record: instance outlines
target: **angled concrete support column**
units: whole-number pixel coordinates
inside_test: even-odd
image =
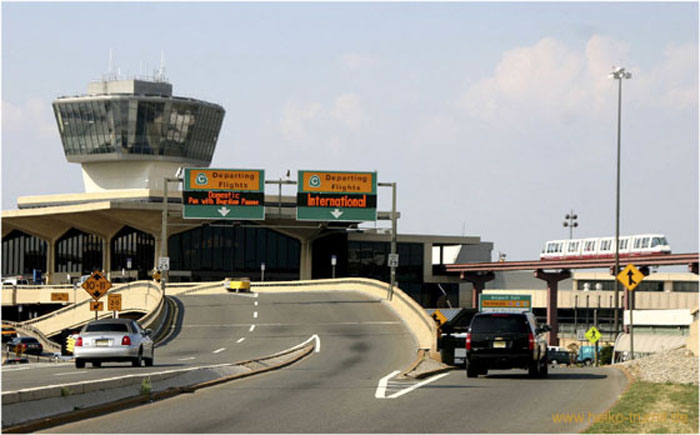
[[[312,279],[312,246],[310,241],[301,241],[300,246],[300,272],[299,270],[300,275],[299,280],[308,280]]]
[[[486,272],[465,272],[460,275],[460,279],[471,282],[473,285],[472,308],[478,308],[479,296],[483,291],[485,286],[485,282],[492,281],[495,277],[494,273],[490,271]]]
[[[558,319],[557,315],[558,303],[558,282],[571,277],[571,272],[568,270],[562,270],[559,272],[545,272],[539,269],[535,271],[535,277],[547,281],[547,322],[551,327],[548,340],[550,346],[558,346]]]

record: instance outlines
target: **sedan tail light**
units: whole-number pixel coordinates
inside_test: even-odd
[[[470,351],[471,349],[472,351],[471,334],[472,333],[467,333],[466,338],[466,350]]]
[[[82,337],[78,337],[75,342],[74,345],[74,347],[79,347],[83,346],[83,341]]]
[[[528,334],[529,350],[534,350],[535,344],[535,342],[534,335],[531,333]]]
[[[131,345],[131,341],[129,336],[125,336],[122,338],[121,345],[129,346]]]

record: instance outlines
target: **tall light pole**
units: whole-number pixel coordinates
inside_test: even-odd
[[[574,212],[572,209],[570,213],[565,215],[565,221],[563,222],[563,226],[565,227],[569,227],[570,229],[570,239],[572,239],[573,233],[573,228],[577,227],[578,226],[578,222],[576,222],[576,221],[578,217]]]
[[[631,79],[631,73],[627,72],[624,67],[613,67],[613,71],[607,76],[611,79],[618,80],[618,111],[617,134],[617,171],[616,194],[616,219],[615,242],[615,269],[614,276],[616,277],[619,272],[619,233],[620,211],[620,167],[621,145],[621,121],[622,83],[623,79]],[[614,327],[615,334],[619,329],[619,281],[615,279]]]

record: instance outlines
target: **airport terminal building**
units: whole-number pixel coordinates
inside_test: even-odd
[[[183,185],[171,179],[182,176],[183,168],[207,168],[211,162],[225,114],[224,107],[197,99],[173,96],[172,85],[160,78],[121,80],[115,79],[90,83],[86,95],[57,98],[52,104],[66,160],[81,164],[85,191],[81,193],[24,197],[18,198],[16,210],[2,211],[2,277],[23,275],[53,284],[71,283],[96,269],[105,271],[113,281],[147,279],[157,267],[162,248],[163,200],[167,194],[167,252],[170,281],[216,281],[231,277],[248,277],[255,281],[291,280],[339,277],[368,277],[388,282],[391,234],[388,230],[359,228],[360,221],[343,221],[335,219],[298,220],[299,195],[290,189],[293,180],[279,181],[276,194],[260,192],[263,212],[260,219],[183,218]],[[460,261],[491,261],[492,244],[473,237],[397,234],[397,251],[400,259],[396,277],[399,286],[424,306],[436,306],[445,293],[453,305],[459,305],[459,278],[437,274],[440,265],[459,253]],[[376,219],[390,219],[392,212],[376,211]]]

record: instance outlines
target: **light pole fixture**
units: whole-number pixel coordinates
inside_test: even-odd
[[[617,67],[613,66],[613,71],[607,76],[611,79],[618,80],[618,105],[617,140],[617,170],[616,193],[616,218],[615,241],[615,270],[613,275],[616,277],[620,270],[619,265],[619,234],[620,212],[620,167],[621,145],[621,121],[622,83],[623,79],[631,79],[631,73],[626,71],[624,67]],[[615,279],[615,284],[614,329],[616,334],[619,329],[619,281]]]
[[[572,239],[573,235],[573,228],[578,227],[578,222],[576,222],[576,221],[578,217],[574,212],[572,209],[570,213],[565,215],[565,221],[563,222],[563,226],[565,227],[569,227],[570,231],[570,239]]]

